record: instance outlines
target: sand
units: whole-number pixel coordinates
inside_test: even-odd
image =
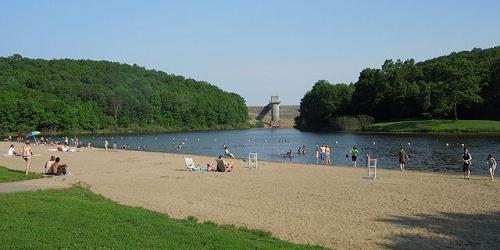
[[[186,172],[183,157],[190,155],[130,151],[104,152],[101,148],[83,152],[46,152],[47,146],[34,147],[34,153],[41,155],[33,158],[33,170],[41,173],[45,161],[52,155],[60,156],[70,167],[71,175],[66,177],[52,177],[69,184],[81,182],[88,186],[90,190],[123,204],[143,207],[164,213],[175,218],[197,217],[201,221],[211,221],[222,224],[232,224],[271,231],[278,238],[294,242],[317,244],[332,248],[368,249],[385,248],[427,249],[432,248],[494,248],[500,246],[500,178],[493,182],[484,175],[474,175],[470,181],[463,180],[461,174],[387,170],[379,169],[377,180],[364,179],[366,168],[332,167],[284,163],[260,162],[260,169],[248,169],[242,160],[236,160],[236,170],[231,173]],[[20,157],[0,157],[0,165],[21,170],[25,165]],[[201,165],[215,161],[213,157],[193,156],[195,163]],[[0,149],[6,152],[9,144],[1,142]]]

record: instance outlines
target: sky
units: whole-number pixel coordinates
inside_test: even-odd
[[[364,1],[278,0],[209,0],[162,1],[92,0],[81,1],[53,0],[0,0],[0,56],[9,56],[16,53],[25,57],[49,59],[60,58],[106,60],[138,65],[211,83],[226,91],[237,93],[244,97],[248,105],[266,105],[272,95],[278,95],[283,104],[299,104],[302,97],[319,80],[327,80],[333,83],[345,83],[356,82],[360,71],[365,68],[378,68],[387,59],[413,59],[420,61],[457,51],[500,46],[500,1],[434,0],[368,0]]]

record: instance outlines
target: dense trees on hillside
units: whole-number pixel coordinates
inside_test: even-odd
[[[368,68],[361,71],[358,81],[352,85],[338,84],[333,85],[325,81],[320,81],[315,84],[311,91],[307,92],[301,102],[300,115],[296,120],[296,127],[306,130],[328,130],[335,129],[334,123],[340,117],[365,115],[372,116],[376,121],[409,119],[438,118],[468,119],[472,118],[485,119],[500,119],[500,46],[489,49],[475,49],[471,51],[465,51],[417,63],[412,59],[404,61],[400,60],[386,60],[379,70]],[[345,89],[350,88],[349,94]]]
[[[7,57],[0,57],[0,132],[14,132],[34,129],[46,131],[94,131],[100,129],[140,127],[145,128],[184,129],[202,129],[237,126],[246,122],[248,117],[244,99],[239,95],[225,92],[215,86],[202,82],[141,67],[105,61],[77,60],[54,60],[28,59],[18,55]]]

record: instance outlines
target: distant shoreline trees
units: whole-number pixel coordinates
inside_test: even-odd
[[[371,117],[377,121],[436,118],[471,119],[500,119],[500,46],[488,49],[475,49],[471,51],[464,51],[417,63],[413,59],[405,60],[386,60],[379,70],[368,68],[361,71],[358,81],[353,84],[332,84],[323,80],[318,81],[311,90],[306,93],[301,101],[300,114],[296,121],[296,128],[313,131],[339,130],[338,122],[340,117],[357,117],[362,115]]]
[[[79,60],[62,59],[56,60],[28,59],[16,54],[9,57],[0,57],[0,132],[24,132],[28,130],[38,130],[56,133],[66,131],[76,132],[121,129],[133,127],[144,128],[161,128],[169,130],[226,128],[245,126],[248,116],[245,101],[240,95],[226,92],[208,83],[141,67],[105,61]]]

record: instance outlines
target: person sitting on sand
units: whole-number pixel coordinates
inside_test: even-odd
[[[212,172],[210,171],[215,171],[216,169],[214,165],[215,164],[209,163],[207,163],[207,171]]]
[[[489,173],[492,181],[494,180],[494,176],[497,164],[496,160],[490,153],[489,155],[486,162],[488,167],[489,167]]]
[[[15,150],[14,145],[10,145],[7,155],[8,156],[19,156],[19,155]]]
[[[232,171],[234,167],[234,163],[232,162],[227,162],[224,160],[222,155],[219,155],[217,163],[217,171],[222,172],[230,172]]]
[[[60,159],[61,158],[57,157],[51,167],[52,169],[52,174],[55,175],[65,175],[69,173],[68,168],[69,167],[65,164],[60,164]]]
[[[48,174],[52,174],[52,164],[55,163],[55,158],[56,160],[55,156],[51,156],[49,160],[46,163],[44,169],[45,167],[45,173]]]

